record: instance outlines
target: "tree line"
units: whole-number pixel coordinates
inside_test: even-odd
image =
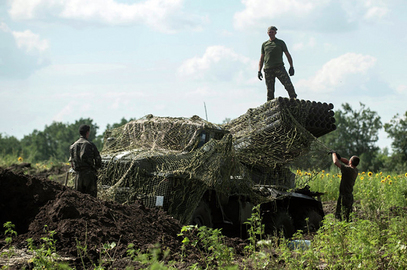
[[[325,144],[338,152],[344,157],[349,157],[352,155],[357,155],[361,158],[360,169],[364,171],[371,171],[375,172],[379,171],[398,172],[406,173],[407,167],[407,145],[406,141],[407,129],[407,112],[402,116],[396,114],[389,123],[383,124],[379,115],[360,102],[360,109],[353,109],[348,103],[344,103],[341,109],[335,111],[335,115],[337,130],[324,136],[321,139]],[[377,145],[379,131],[384,128],[388,137],[392,139],[391,147],[392,153],[390,154],[388,148],[380,149]]]
[[[13,136],[6,136],[0,133],[0,153],[4,159],[4,157],[23,157],[24,160],[31,162],[38,162],[51,160],[63,162],[67,162],[69,158],[69,146],[79,138],[79,128],[82,124],[86,124],[90,126],[91,130],[89,138],[95,144],[100,151],[103,146],[104,135],[106,131],[123,125],[135,119],[131,119],[127,120],[123,117],[120,122],[112,124],[108,124],[105,132],[100,135],[98,135],[99,126],[90,118],[81,118],[72,124],[59,122],[53,122],[50,126],[46,125],[43,131],[35,129],[31,134],[25,136],[20,140]]]
[[[359,109],[354,109],[346,102],[341,108],[335,111],[336,130],[319,138],[320,141],[331,149],[336,151],[344,157],[349,157],[357,154],[361,159],[360,170],[369,171],[405,172],[407,168],[407,110],[403,116],[396,114],[389,123],[382,124],[379,114],[361,103]],[[35,130],[30,134],[25,136],[20,140],[13,136],[7,136],[0,133],[0,154],[4,157],[17,157],[22,156],[26,161],[35,162],[52,160],[66,162],[69,157],[69,146],[79,138],[78,130],[81,124],[87,124],[91,126],[90,140],[94,142],[100,151],[102,149],[104,136],[108,130],[121,126],[135,119],[128,119],[122,118],[120,122],[107,125],[106,129],[102,134],[97,136],[99,127],[91,118],[81,118],[72,124],[57,122],[45,127],[43,131]],[[379,130],[383,129],[392,140],[391,147],[391,155],[388,148],[381,149],[377,146]],[[298,163],[302,167],[309,167],[303,169],[326,169],[322,163],[314,162],[311,158],[308,162]]]

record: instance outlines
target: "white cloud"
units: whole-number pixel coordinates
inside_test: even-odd
[[[125,107],[131,106],[135,101],[140,99],[146,97],[146,93],[135,91],[137,92],[109,92],[103,95],[103,100],[104,102],[109,104],[109,108],[112,109],[119,109]]]
[[[92,106],[96,106],[94,105],[99,103],[96,101],[98,97],[95,93],[88,92],[84,92],[80,93],[57,93],[53,96],[56,97],[59,102],[62,100],[64,106],[55,108],[62,108],[53,116],[52,121],[57,121],[61,122],[73,115],[84,115],[88,113],[92,110]],[[83,102],[84,100],[92,101],[94,102]],[[51,95],[49,98],[53,98]]]
[[[264,21],[269,21],[278,21],[282,18],[289,16],[290,18],[295,17],[297,21],[299,18],[308,16],[317,8],[320,6],[325,6],[330,0],[287,0],[283,1],[275,0],[264,1],[260,0],[243,0],[242,2],[245,6],[244,10],[235,14],[234,17],[234,26],[238,29],[246,29],[256,25]],[[266,27],[263,31],[266,32]]]
[[[198,88],[192,91],[186,93],[186,97],[187,95],[189,98],[200,97],[198,98],[205,97],[211,97],[218,96],[218,92],[210,89],[207,87],[198,87]]]
[[[266,32],[266,27],[271,24],[280,25],[282,29],[310,29],[320,31],[335,31],[342,32],[346,30],[354,29],[353,25],[364,20],[371,22],[382,18],[389,14],[389,9],[386,2],[382,0],[344,0],[340,1],[326,0],[285,0],[287,1],[273,0],[266,1],[258,0],[242,0],[245,9],[234,14],[234,25],[236,29],[243,30],[251,30],[259,27],[259,25],[263,27],[262,31]]]
[[[225,81],[234,79],[239,80],[245,80],[245,73],[256,65],[247,57],[235,53],[232,49],[222,46],[209,46],[206,50],[202,57],[194,57],[185,61],[179,68],[178,71],[179,75],[184,76],[189,76],[195,79],[210,79],[214,80]]]
[[[366,12],[364,18],[369,20],[369,19],[373,20],[379,18],[381,18],[388,14],[389,11],[388,8],[384,7],[380,7],[374,6],[375,7],[370,7]]]
[[[232,50],[223,46],[212,46],[207,48],[203,56],[201,57],[195,57],[191,59],[186,60],[182,65],[179,70],[181,73],[189,75],[190,74],[196,73],[200,71],[209,69],[212,65],[226,58],[233,60],[239,60],[240,57]],[[246,59],[240,58],[244,61]]]
[[[396,87],[396,91],[401,94],[407,94],[407,85],[398,85],[400,86]]]
[[[0,38],[2,46],[0,53],[0,76],[10,77],[27,77],[35,71],[47,65],[49,61],[46,55],[49,45],[47,40],[42,38],[38,35],[29,30],[26,30],[21,32],[10,29],[8,25],[4,23],[0,23]]]
[[[362,19],[370,21],[380,20],[388,14],[389,14],[390,10],[387,6],[388,2],[381,0],[363,0],[353,1],[343,1],[342,4],[343,8],[346,12],[350,20],[358,21]]]
[[[64,121],[66,117],[72,115],[76,108],[78,104],[74,101],[71,101],[66,105],[53,117],[52,121],[60,122]]]
[[[48,41],[44,39],[41,39],[39,35],[34,33],[29,30],[26,30],[22,32],[13,31],[12,33],[16,41],[18,48],[20,48],[24,49],[28,53],[33,52],[37,52],[41,53],[47,50],[49,47]]]
[[[5,23],[1,22],[0,25],[0,30],[2,30],[4,32],[11,32],[11,30]]]
[[[70,76],[76,77],[77,76],[86,76],[94,74],[107,74],[116,71],[126,70],[126,65],[120,64],[98,63],[77,63],[75,64],[66,64],[52,65],[47,67],[42,70],[42,75],[50,76],[52,77],[61,76],[65,77]]]
[[[299,51],[303,50],[307,48],[314,48],[316,46],[316,42],[315,38],[311,37],[307,39],[309,40],[308,41],[302,42],[297,43],[293,45],[293,50],[295,51]]]
[[[328,62],[317,72],[315,76],[307,80],[303,80],[299,81],[297,85],[300,87],[304,87],[311,90],[309,91],[324,93],[332,92],[341,84],[345,84],[351,75],[358,74],[359,78],[375,65],[377,59],[368,55],[357,54],[353,53],[347,53],[337,58],[333,59]]]
[[[380,0],[345,0],[341,2],[341,8],[346,14],[346,18],[349,23],[355,22],[358,23],[368,23],[369,25],[387,23],[385,20],[391,12],[390,6],[392,1]]]
[[[146,24],[151,27],[163,32],[172,32],[176,30],[184,28],[199,29],[200,24],[204,23],[206,19],[203,17],[198,17],[194,15],[185,13],[182,10],[183,0],[148,0],[131,4],[120,3],[114,0],[33,0],[29,1],[25,0],[12,0],[9,15],[16,20],[28,20],[33,19],[46,20],[52,18],[58,18],[66,20],[114,25]]]

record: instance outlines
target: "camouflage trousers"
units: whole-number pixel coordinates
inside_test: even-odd
[[[94,197],[97,197],[97,176],[95,171],[91,170],[87,170],[83,171],[76,171],[75,182],[75,190],[79,191],[83,193],[89,194]]]
[[[286,70],[284,66],[278,66],[280,67],[275,67],[270,69],[264,70],[265,76],[265,80],[267,88],[267,101],[274,99],[275,87],[275,78],[277,77],[279,80],[283,85],[288,93],[290,98],[296,98],[297,96],[294,87]]]
[[[345,221],[349,221],[350,213],[352,212],[353,204],[354,201],[353,194],[340,194],[338,198],[337,203],[336,209],[335,216],[337,219],[341,220],[344,218],[347,220]]]

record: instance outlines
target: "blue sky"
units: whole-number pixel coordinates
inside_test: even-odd
[[[269,25],[278,27],[277,37],[285,41],[294,60],[295,76],[291,77],[299,98],[331,103],[338,109],[346,102],[358,110],[360,101],[379,114],[383,123],[389,122],[397,113],[403,115],[407,110],[406,48],[407,44],[407,6],[404,0],[343,0],[339,1],[321,0],[245,0],[241,1],[195,0],[147,0],[141,1],[119,0],[0,0],[0,133],[20,139],[35,129],[42,130],[54,121],[72,123],[80,118],[93,118],[103,132],[108,124],[119,122],[121,118],[139,118],[150,113],[159,116],[189,117],[196,115],[206,118],[204,104],[206,105],[208,121],[220,124],[226,118],[236,118],[251,108],[258,107],[266,101],[266,88],[264,82],[257,79],[257,73],[261,44],[268,39],[266,32]],[[383,130],[380,134],[379,147],[390,146],[390,141]],[[289,97],[282,85],[276,81],[276,96]]]

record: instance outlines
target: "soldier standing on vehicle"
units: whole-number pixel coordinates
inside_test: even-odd
[[[346,221],[349,221],[349,216],[352,211],[353,203],[353,188],[356,179],[358,175],[358,171],[357,167],[360,161],[359,157],[353,155],[350,159],[342,158],[337,152],[330,151],[330,154],[332,154],[332,159],[334,164],[340,169],[342,174],[341,178],[339,194],[336,210],[335,217],[340,220],[346,217]]]
[[[89,142],[90,126],[88,125],[81,125],[79,129],[80,137],[77,141],[70,146],[70,158],[69,160],[73,169],[74,169],[76,173],[75,180],[75,190],[97,197],[97,169],[101,168],[101,157],[99,152],[96,146],[90,141]]]
[[[261,72],[264,63],[264,68],[265,78],[267,89],[267,101],[274,99],[275,85],[275,78],[277,77],[284,86],[288,93],[290,98],[296,98],[297,96],[293,85],[290,79],[284,66],[283,57],[283,51],[290,65],[289,72],[290,76],[294,75],[293,61],[291,56],[284,41],[276,38],[277,28],[274,26],[270,26],[267,31],[270,39],[263,43],[261,49],[261,55],[259,63],[259,67],[258,76],[259,80],[262,80],[263,76]]]

